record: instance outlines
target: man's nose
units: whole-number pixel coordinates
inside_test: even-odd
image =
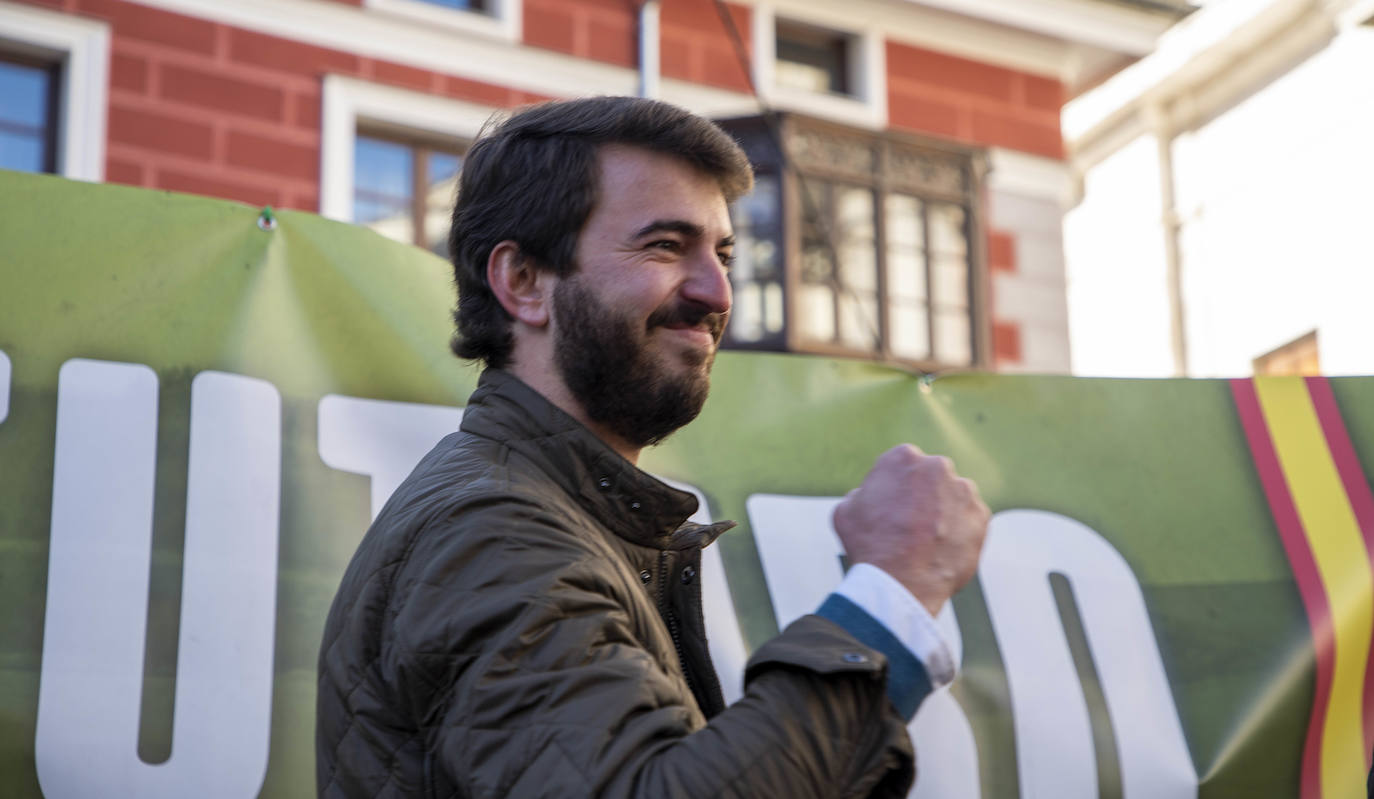
[[[713,313],[724,313],[730,311],[732,300],[732,291],[727,272],[721,263],[717,253],[713,249],[690,260],[690,271],[682,287],[683,297],[707,308]]]

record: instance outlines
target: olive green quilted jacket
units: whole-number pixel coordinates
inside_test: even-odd
[[[901,797],[913,781],[913,754],[904,726],[885,693],[886,661],[829,620],[807,615],[758,649],[747,666],[744,698],[726,709],[708,657],[698,576],[701,548],[731,524],[686,524],[696,499],[641,472],[515,377],[488,369],[465,412],[460,431],[445,438],[418,466],[383,509],[348,568],[329,615],[320,656],[317,716],[317,787],[320,797],[781,797]]]

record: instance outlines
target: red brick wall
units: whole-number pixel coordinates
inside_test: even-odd
[[[996,285],[994,281],[989,291],[990,309],[993,319],[992,324],[993,366],[997,368],[1020,364],[1023,360],[1021,333],[1023,329],[1019,323],[997,318]],[[1015,234],[990,228],[987,233],[987,269],[993,274],[1000,272],[1013,273],[1017,271]]]
[[[992,331],[994,362],[994,367],[1001,367],[1018,364],[1022,362],[1021,326],[1015,322],[994,321],[992,325]]]
[[[500,107],[543,99],[528,93],[277,38],[119,0],[23,0],[30,3],[108,21],[113,29],[107,175],[111,181],[223,196],[248,202],[314,210],[318,207],[321,85],[324,74],[339,74]],[[1058,125],[1063,88],[1054,80],[897,43],[887,43],[891,126],[978,144],[1006,147],[1058,159],[1064,154]],[[525,43],[630,68],[636,66],[637,0],[524,0]],[[747,92],[748,76],[712,0],[672,0],[661,5],[662,72],[667,77]],[[749,8],[727,5],[746,47],[751,37]],[[331,0],[348,6],[362,0]]]
[[[662,3],[660,49],[661,71],[664,76],[744,92],[750,91],[749,69],[744,66],[713,0],[672,0]],[[730,15],[748,54],[751,50],[751,11],[745,7],[727,4]]]
[[[499,86],[461,79],[300,43],[116,0],[25,0],[32,3],[110,22],[112,43],[106,176],[112,182],[217,196],[258,205],[318,210],[322,77],[327,74],[339,74],[500,107],[546,99]]]
[[[1059,117],[1064,98],[1062,85],[1056,80],[889,41],[886,48],[888,72],[888,109],[890,125],[960,141],[1008,148],[1062,160],[1064,153]]]
[[[525,44],[628,68],[638,68],[638,0],[523,0],[523,36]],[[742,64],[712,0],[665,0],[660,7],[660,66],[663,76],[740,91],[748,91],[747,69]],[[747,48],[750,34],[750,13],[747,8],[726,4]]]
[[[525,44],[625,67],[634,67],[637,63],[637,4],[634,0],[523,0],[523,38]]]

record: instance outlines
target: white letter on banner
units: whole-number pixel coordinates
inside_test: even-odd
[[[9,401],[11,378],[11,365],[8,356],[2,351],[0,351],[0,422],[2,422],[7,418],[9,407]]]
[[[193,380],[183,584],[171,759],[159,765],[145,764],[137,756],[148,602],[157,422],[157,376],[147,366],[73,359],[60,370],[48,586],[35,751],[38,779],[47,799],[128,796],[169,799],[194,795],[206,799],[249,799],[257,794],[265,777],[269,750],[279,515],[281,428],[280,397],[271,385],[260,380],[208,371]]]
[[[356,398],[331,394],[322,398],[318,407],[318,435],[320,457],[331,468],[371,476],[371,515],[374,520],[390,496],[421,460],[441,438],[458,430],[463,410],[455,407]]]
[[[1048,578],[1061,573],[1071,585],[1114,729],[1125,799],[1195,799],[1197,780],[1138,582],[1128,564],[1114,548],[1094,530],[1071,518],[1034,509],[997,512],[992,520],[980,567],[980,580],[1006,670],[1012,703],[1021,791],[1028,796],[1097,797],[1098,783],[1089,715]]]
[[[746,505],[779,628],[816,609],[844,577],[840,557],[844,549],[831,523],[831,515],[840,497],[805,497],[761,494],[748,497]],[[911,799],[979,799],[981,792],[976,742],[965,713],[949,691],[940,689],[925,699],[908,728],[921,763]],[[946,603],[936,620],[957,666],[962,660],[962,640],[952,603]]]
[[[742,696],[744,668],[747,662],[747,653],[735,610],[724,567],[719,541],[703,550],[701,566],[701,585],[703,597],[703,614],[707,630],[708,647],[713,664],[720,678],[722,693],[726,704],[732,704]],[[701,524],[710,524],[712,519],[708,504],[702,492],[693,486],[664,478],[659,478],[671,486],[693,494],[698,499],[699,507],[689,520]]]

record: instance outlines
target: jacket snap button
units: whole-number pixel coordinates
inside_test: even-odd
[[[640,573],[641,582],[646,584],[649,583],[652,578],[651,572],[647,570],[642,570]]]
[[[843,655],[842,658],[846,663],[857,664],[867,662],[868,658],[863,654],[855,652],[848,652]]]
[[[636,502],[631,502],[629,507],[633,510],[639,510],[641,506],[640,502],[634,501]]]
[[[693,567],[687,565],[682,572],[681,577],[681,581],[684,585],[691,583],[695,575],[695,571]]]
[[[607,490],[611,487],[611,482],[608,477],[603,477],[598,480],[598,486],[603,490]]]

